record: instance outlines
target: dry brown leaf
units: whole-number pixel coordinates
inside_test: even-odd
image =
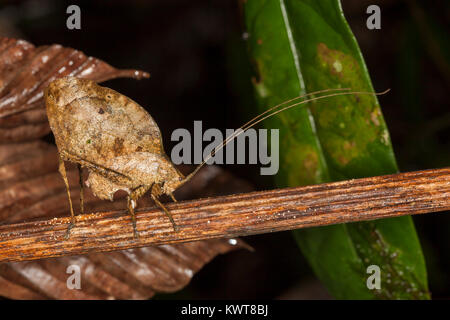
[[[172,292],[182,289],[191,279],[194,274],[218,254],[228,252],[235,247],[241,247],[239,242],[234,246],[223,240],[209,240],[173,245],[169,245],[126,250],[108,253],[99,253],[82,256],[67,257],[37,261],[7,263],[0,265],[0,295],[14,299],[149,299],[157,292]],[[81,272],[81,290],[69,290],[66,283],[69,276],[66,271],[70,265],[79,265]]]
[[[100,60],[86,55],[80,51],[58,45],[36,47],[27,41],[1,37],[0,42],[0,143],[7,143],[31,140],[45,135],[50,132],[45,112],[43,97],[43,90],[53,80],[67,76],[74,76],[93,80],[99,82],[120,77],[130,77],[138,79],[150,76],[146,72],[135,70],[119,70]]]

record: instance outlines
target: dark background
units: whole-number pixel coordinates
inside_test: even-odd
[[[166,152],[170,154],[173,144],[170,140],[170,133],[177,128],[193,129],[193,120],[203,120],[203,128],[236,128],[249,119],[239,111],[243,103],[249,101],[236,87],[237,83],[249,81],[246,65],[245,47],[238,3],[233,0],[168,0],[94,1],[29,0],[25,1],[3,1],[0,10],[0,35],[25,39],[37,46],[57,43],[78,49],[90,56],[99,58],[118,68],[138,68],[152,73],[149,80],[116,79],[103,84],[130,97],[146,108],[159,125],[163,135]],[[344,12],[359,43],[376,90],[393,89],[390,93],[380,99],[384,115],[390,131],[394,148],[401,171],[407,171],[448,166],[450,162],[450,113],[447,95],[450,85],[450,45],[448,41],[450,13],[449,1],[380,1],[342,0]],[[187,288],[173,295],[158,295],[160,299],[176,297],[205,298],[329,298],[327,292],[316,279],[297,247],[289,232],[250,237],[245,239],[256,249],[255,253],[240,251],[218,257],[200,271]],[[450,214],[440,213],[414,217],[427,262],[430,286],[434,298],[450,298]],[[257,167],[225,166],[236,175],[249,181],[258,189],[268,187],[267,181],[258,181]],[[381,6],[382,30],[366,29],[366,7],[372,3]],[[66,7],[72,3],[81,6],[81,30],[67,30],[66,25]]]

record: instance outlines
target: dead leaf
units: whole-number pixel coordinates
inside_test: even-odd
[[[80,51],[55,44],[53,45],[36,47],[27,41],[1,37],[0,42],[0,143],[7,143],[31,140],[48,134],[50,131],[46,117],[43,96],[43,90],[53,80],[67,76],[74,76],[100,82],[119,77],[130,77],[138,79],[149,77],[148,73],[137,70],[119,70],[100,60],[86,55]]]
[[[208,240],[179,244],[126,250],[108,253],[99,253],[82,256],[65,257],[38,261],[7,263],[0,265],[0,295],[13,299],[149,299],[157,292],[173,292],[181,289],[188,284],[194,274],[219,253],[225,253],[235,248],[242,247],[239,242],[234,246],[223,240]],[[81,273],[81,290],[69,290],[66,283],[69,276],[66,271],[70,265],[76,265],[80,267]]]

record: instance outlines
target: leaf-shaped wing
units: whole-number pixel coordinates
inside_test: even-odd
[[[132,77],[138,79],[149,77],[148,73],[137,70],[119,70],[100,60],[93,57],[89,57],[80,51],[58,45],[36,47],[27,41],[4,37],[0,37],[0,143],[6,143],[30,140],[48,134],[50,130],[46,117],[43,96],[43,90],[53,80],[66,76],[74,76],[89,79],[100,82],[119,77]]]
[[[138,152],[146,152],[158,154],[162,153],[161,133],[156,123],[145,109],[129,98],[111,89],[97,85],[94,81],[69,77],[52,81],[46,91],[45,99],[50,126],[54,134],[59,151],[105,166],[108,161],[113,158]]]

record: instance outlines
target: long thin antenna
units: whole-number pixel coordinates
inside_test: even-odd
[[[289,100],[283,102],[275,106],[270,108],[252,119],[239,128],[231,135],[225,139],[222,143],[222,148],[228,144],[231,140],[235,138],[240,130],[245,131],[250,128],[257,122],[254,122],[264,115],[284,105],[299,99],[302,98],[313,95],[333,91],[343,91],[350,90],[350,88],[337,88],[335,89],[327,89],[321,90],[306,94],[298,96]],[[207,159],[207,160],[203,161],[202,165],[213,156],[216,152],[221,150],[216,147],[211,153]]]
[[[287,110],[296,106],[308,103],[314,101],[335,96],[351,95],[356,94],[362,94],[381,95],[385,94],[391,90],[389,89],[379,93],[373,92],[357,91],[341,92],[329,94],[304,100],[284,107],[280,109],[280,107],[296,100],[302,98],[312,95],[333,91],[338,91],[351,90],[348,88],[338,88],[336,89],[328,89],[317,91],[296,97],[291,99],[272,107],[256,117],[252,119],[245,124],[239,128],[231,135],[223,141],[221,145],[215,148],[202,163],[197,166],[196,169],[187,176],[183,180],[180,184],[180,186],[191,179],[202,167],[210,159],[219,151],[223,148],[233,139],[237,137],[244,132],[250,128],[264,120],[277,114],[283,111]],[[261,116],[266,115],[263,117]]]
[[[204,164],[218,151],[229,143],[233,139],[238,136],[238,132],[245,131],[255,124],[252,123],[269,112],[282,106],[293,101],[313,95],[333,91],[339,91],[350,90],[350,88],[335,88],[333,89],[325,89],[301,95],[290,99],[276,105],[270,108],[264,112],[253,118],[236,130],[233,134],[228,137],[223,141],[220,149],[214,148],[208,157],[202,163],[197,166],[195,170],[185,177],[180,185],[180,186],[186,182],[199,171]]]
[[[259,118],[273,110],[278,108],[281,106],[299,99],[302,98],[313,95],[332,91],[347,91],[351,89],[349,88],[336,88],[332,89],[326,89],[313,92],[301,95],[283,102],[275,106],[270,108],[264,112],[255,117],[240,127],[242,130],[246,130],[244,128],[251,125],[251,123]]]

